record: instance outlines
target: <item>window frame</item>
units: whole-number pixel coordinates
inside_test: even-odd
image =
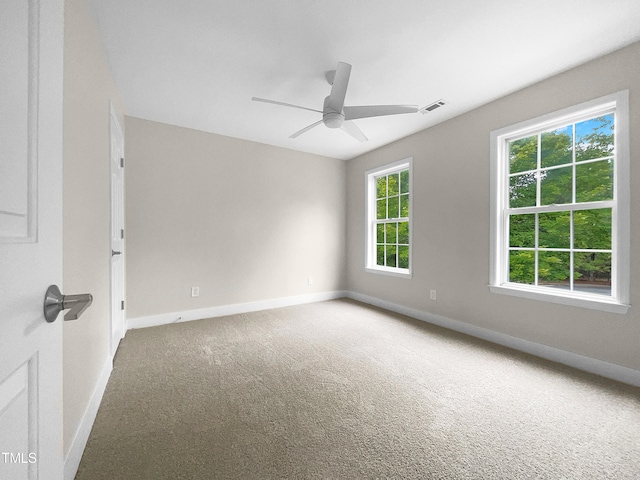
[[[365,223],[366,227],[365,244],[365,271],[371,273],[394,276],[408,279],[412,279],[413,234],[413,157],[408,157],[401,160],[372,169],[365,172],[365,208],[366,214]],[[407,218],[409,225],[409,257],[408,268],[390,267],[377,265],[376,260],[376,227],[377,213],[376,206],[377,194],[376,177],[400,172],[404,170],[409,170],[409,213],[408,217],[397,217],[402,219]]]
[[[490,135],[490,270],[489,287],[491,292],[561,304],[582,307],[615,313],[626,314],[630,306],[630,219],[629,146],[629,112],[628,89],[493,131]],[[612,284],[611,297],[574,291],[567,291],[536,285],[528,285],[508,282],[508,258],[509,248],[508,219],[510,210],[508,197],[509,177],[509,160],[508,143],[513,140],[557,128],[610,112],[615,112],[614,141],[615,148],[613,200],[590,202],[594,208],[606,202],[612,209]],[[553,211],[555,206],[530,208],[541,213],[546,210]],[[574,209],[558,207],[562,212]]]

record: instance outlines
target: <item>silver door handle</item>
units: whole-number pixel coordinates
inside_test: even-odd
[[[78,319],[87,308],[91,305],[93,298],[91,294],[62,295],[59,289],[56,285],[50,285],[46,292],[44,302],[44,314],[46,321],[50,323],[55,321],[61,310],[71,309],[64,316],[64,321]]]
[[[112,248],[112,256],[119,255],[123,254],[122,253],[121,251],[114,251]]]

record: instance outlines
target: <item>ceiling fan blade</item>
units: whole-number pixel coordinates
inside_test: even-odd
[[[369,141],[365,135],[354,122],[349,121],[345,121],[340,128],[346,132],[357,140],[361,142]]]
[[[330,94],[327,102],[327,106],[337,113],[341,113],[343,108],[347,89],[351,71],[351,65],[340,61],[337,66]]]
[[[278,105],[291,107],[306,110],[315,112],[320,113],[322,114],[323,112],[318,110],[305,107],[287,103],[256,97],[252,97],[252,101],[262,102],[267,103]]]
[[[302,134],[323,123],[323,120],[320,120],[296,132],[289,137],[290,138],[296,138]]]
[[[414,113],[418,112],[418,106],[414,105],[370,105],[368,106],[344,106],[344,110],[345,120],[350,120],[355,119],[399,114]]]

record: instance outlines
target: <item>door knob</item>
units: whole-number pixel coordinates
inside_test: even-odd
[[[112,248],[112,256],[119,255],[123,254],[122,253],[121,251],[114,251]]]
[[[50,323],[55,321],[61,310],[71,309],[64,316],[64,321],[78,319],[85,310],[91,305],[93,298],[91,294],[66,295],[62,295],[57,285],[50,285],[46,292],[44,302],[44,314],[46,321]]]

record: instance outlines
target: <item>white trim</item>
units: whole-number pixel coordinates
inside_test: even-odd
[[[294,296],[244,303],[219,306],[181,312],[174,312],[127,319],[127,325],[128,329],[134,329],[210,318],[264,310],[329,300],[345,297],[346,291],[330,291],[305,295]]]
[[[616,302],[605,297],[601,300],[597,299],[594,295],[580,297],[578,293],[562,295],[561,293],[553,292],[549,292],[543,287],[530,287],[526,285],[510,284],[506,285],[489,285],[489,289],[493,293],[503,294],[513,296],[578,307],[594,309],[611,313],[624,314],[628,312],[630,305]]]
[[[119,168],[121,177],[122,189],[119,196],[119,201],[114,204],[113,193],[113,181],[112,170],[114,138],[118,136],[122,139],[122,158],[124,158],[125,150],[125,136],[113,103],[110,98],[109,103],[109,126],[110,144],[108,161],[110,174],[110,216],[109,239],[109,262],[110,266],[109,291],[109,316],[110,334],[109,332],[110,354],[113,356],[126,332],[126,302],[125,308],[117,309],[117,314],[114,310],[114,294],[118,295],[122,294],[121,301],[125,302],[126,292],[126,244],[123,237],[120,249],[121,255],[120,261],[123,262],[121,283],[122,287],[122,292],[114,292],[114,283],[116,283],[116,276],[118,272],[115,272],[113,266],[113,233],[114,216],[118,217],[116,211],[120,206],[122,209],[122,229],[124,230],[126,224],[125,193],[126,189],[125,178],[125,171],[124,167]],[[114,331],[118,327],[122,327],[120,338],[114,341]],[[116,325],[117,316],[122,319],[122,325]]]
[[[631,240],[630,225],[631,221],[630,208],[631,199],[630,192],[630,140],[629,115],[629,90],[616,93],[615,146],[616,150],[615,185],[616,191],[614,195],[617,200],[616,206],[617,210],[616,218],[617,224],[613,225],[614,233],[614,241],[616,245],[618,259],[615,263],[617,270],[618,285],[617,286],[619,303],[630,304],[631,249]]]
[[[576,123],[590,118],[602,112],[617,106],[621,102],[628,102],[628,89],[588,101],[553,112],[517,123],[491,132],[492,133],[510,140],[514,140],[528,135],[535,130],[539,132],[566,125],[567,122]]]
[[[371,175],[382,176],[394,172],[395,170],[399,170],[406,165],[411,165],[413,160],[413,156],[409,156],[400,160],[387,164],[370,169],[365,172],[366,177],[369,177]]]
[[[630,300],[630,249],[629,122],[629,91],[625,90],[493,131],[490,135],[490,262],[489,288],[491,292],[622,314],[628,313]],[[612,296],[600,299],[597,295],[587,295],[576,292],[566,293],[549,291],[539,287],[529,287],[506,282],[505,273],[508,269],[507,256],[502,254],[508,233],[504,212],[508,206],[505,169],[507,162],[500,160],[507,157],[507,141],[563,125],[568,122],[573,123],[613,109],[615,113],[615,172],[612,235]],[[541,210],[556,211],[561,207],[549,206]],[[585,208],[590,205],[581,205],[580,209]],[[537,207],[531,211],[542,211]]]
[[[455,331],[462,333],[558,363],[614,380],[635,386],[640,386],[640,371],[560,349],[497,332],[446,317],[411,308],[352,291],[347,291],[347,297],[355,300],[382,308]]]
[[[110,355],[103,366],[92,395],[88,405],[83,415],[64,462],[64,480],[73,480],[75,477],[94,423],[113,367],[113,359]]]
[[[396,268],[390,267],[386,267],[376,266],[375,268],[371,267],[365,267],[365,271],[369,273],[379,274],[384,275],[398,277],[406,279],[411,279],[413,274],[409,271],[404,271]],[[411,246],[409,255],[411,256]]]

